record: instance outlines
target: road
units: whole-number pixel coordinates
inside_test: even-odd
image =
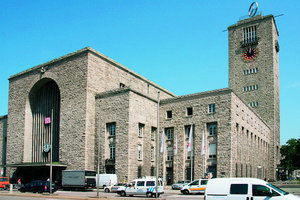
[[[96,199],[96,191],[58,191],[53,194],[54,195],[44,194],[22,193],[15,191],[12,194],[4,191],[0,193],[0,200],[50,200],[59,199],[70,200],[79,199],[83,200],[98,199],[97,197]],[[161,195],[159,199],[171,200],[194,199],[203,199],[203,195],[183,195],[178,191],[171,190],[169,191],[165,191],[165,194]],[[154,198],[146,198],[145,196],[123,197],[122,197],[115,193],[106,193],[102,191],[100,191],[99,195],[100,199],[124,200],[133,199],[145,199],[149,200],[152,199],[156,199]]]

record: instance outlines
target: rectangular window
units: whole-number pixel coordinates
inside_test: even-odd
[[[110,144],[109,146],[110,152],[110,159],[114,160],[115,158],[115,145],[114,144]]]
[[[248,184],[231,184],[230,189],[230,194],[248,194]]]
[[[151,127],[151,140],[155,140],[155,137],[157,128],[155,127]]]
[[[138,160],[142,160],[142,145],[140,144],[138,144]]]
[[[153,161],[154,161],[154,147],[151,147],[150,156],[150,160]]]
[[[166,111],[166,117],[167,119],[171,119],[172,117],[172,111]]]
[[[216,148],[217,148],[216,144],[209,144],[209,158],[216,158]]]
[[[136,186],[139,187],[144,186],[145,185],[145,181],[137,181],[137,182]]]
[[[257,35],[256,26],[252,26],[244,28],[243,29],[244,35],[244,39],[243,41],[244,45],[245,45],[257,42]]]
[[[144,126],[146,125],[139,123],[138,128],[138,137],[143,137],[144,130]]]
[[[146,184],[146,186],[155,186],[155,181],[147,181]]]
[[[173,140],[173,138],[174,128],[166,128],[165,130],[167,138],[167,140]]]
[[[208,112],[210,113],[214,113],[215,111],[215,104],[209,104]]]
[[[116,123],[115,122],[113,123],[107,123],[106,127],[107,129],[107,133],[108,131],[109,136],[115,136],[116,130]]]
[[[217,135],[217,124],[208,124],[208,131],[210,136]]]
[[[188,107],[187,110],[187,116],[189,116],[193,115],[193,108],[192,107]]]
[[[173,159],[173,147],[172,146],[168,146],[167,149],[167,161],[172,161]]]

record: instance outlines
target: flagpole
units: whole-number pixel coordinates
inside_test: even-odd
[[[53,120],[54,122],[53,117],[53,107],[51,110],[51,124],[50,143],[51,143],[50,150],[50,181],[49,179],[50,183],[49,181],[50,187],[49,185],[50,189],[50,194],[52,194],[52,160],[53,148],[52,150],[53,146],[52,144],[53,142],[53,136],[52,138],[53,132]]]
[[[178,182],[178,131],[176,134],[176,159],[177,157],[176,164],[176,182]]]
[[[160,91],[158,91],[157,98],[157,123],[156,144],[156,185],[155,190],[156,194],[156,198],[158,198],[158,181],[159,165],[159,116],[160,118],[159,114],[160,100]]]
[[[192,145],[191,148],[191,181],[193,181],[193,145],[194,147],[193,142],[193,138],[191,138],[191,145]],[[192,131],[193,133],[193,128],[192,130],[193,125],[191,125],[191,132],[190,137],[191,137],[193,136]]]
[[[165,183],[165,164],[166,160],[165,151],[165,146],[163,145],[163,183]],[[163,144],[166,144],[165,143],[165,132],[163,131],[164,136],[163,139]]]
[[[203,173],[203,177],[205,177],[205,173],[206,163],[205,164],[206,156],[205,158],[206,153],[206,149],[205,136],[205,128],[202,133],[202,142],[201,153],[202,157]]]

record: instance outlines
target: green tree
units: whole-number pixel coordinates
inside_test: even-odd
[[[285,145],[282,145],[280,151],[282,159],[281,160],[280,166],[284,169],[288,171],[289,175],[290,175],[293,170],[300,169],[300,139],[298,139],[292,138],[287,141]]]

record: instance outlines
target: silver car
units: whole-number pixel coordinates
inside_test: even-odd
[[[178,181],[178,182],[173,184],[172,187],[173,190],[180,190],[186,185],[191,182],[188,180],[184,180],[186,181]]]

